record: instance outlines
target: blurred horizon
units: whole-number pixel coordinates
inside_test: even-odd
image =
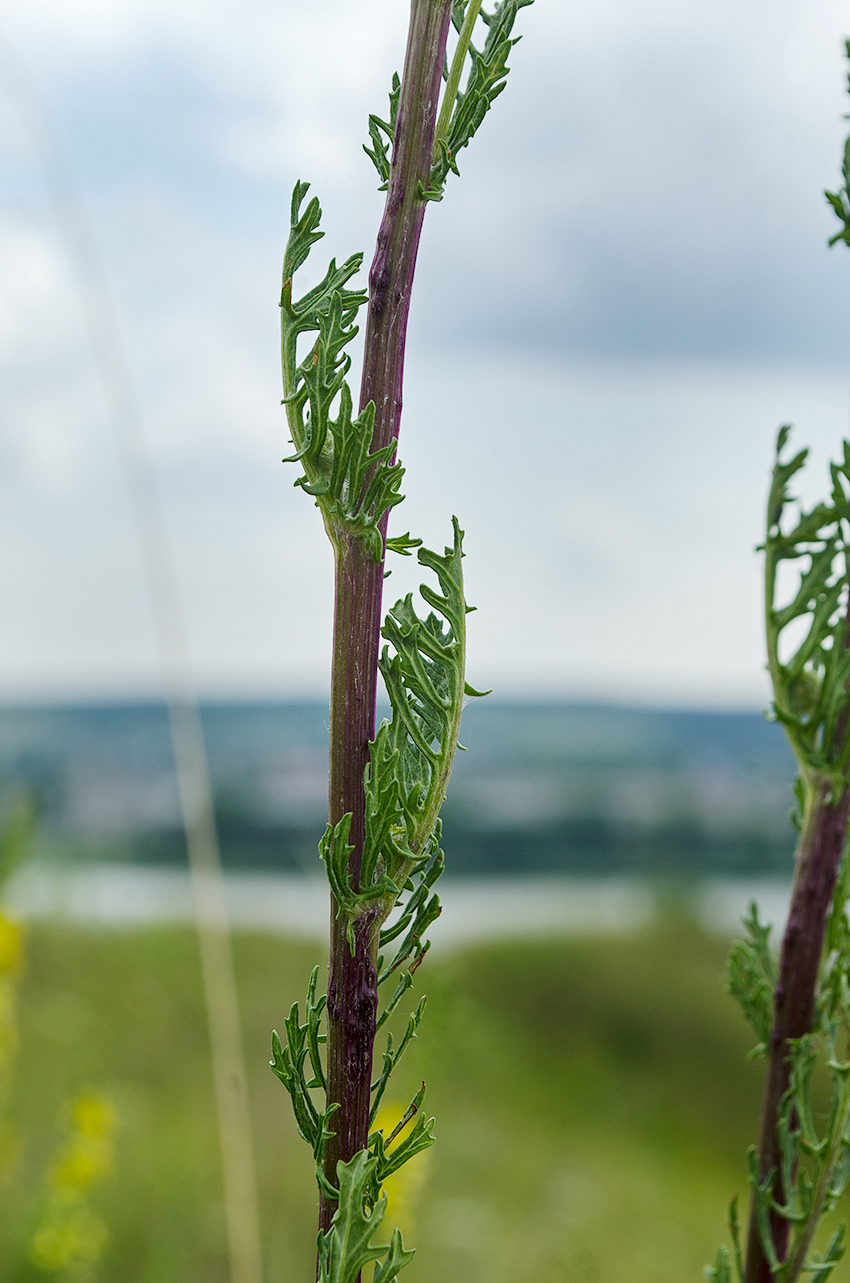
[[[460,734],[467,751],[458,754],[442,818],[447,867],[453,874],[480,877],[553,874],[690,878],[713,876],[789,875],[796,835],[788,819],[795,765],[782,728],[753,712],[669,709],[562,701],[499,701],[491,698],[467,706]],[[185,863],[185,846],[165,704],[158,702],[0,706],[0,793],[9,797],[22,788],[37,800],[41,815],[37,851],[50,859],[172,865]],[[318,872],[317,844],[327,817],[327,703],[306,700],[204,702],[201,707],[223,862],[230,871]]]
[[[666,700],[648,693],[631,697],[569,689],[554,690],[509,688],[487,692],[498,705],[559,706],[593,709],[617,709],[690,713],[749,714],[770,720],[768,698],[682,699],[672,692]],[[127,683],[110,687],[102,685],[96,688],[65,686],[57,689],[43,684],[34,691],[22,686],[14,690],[0,689],[0,717],[6,710],[52,708],[167,707],[161,684],[140,684],[136,688]],[[283,689],[245,687],[217,688],[213,686],[195,688],[193,696],[201,706],[329,704],[329,683],[324,687],[307,685]],[[382,685],[377,704],[378,719],[390,711]]]

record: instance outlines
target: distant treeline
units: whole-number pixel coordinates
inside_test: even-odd
[[[791,868],[795,834],[787,819],[794,767],[782,731],[755,713],[661,710],[548,702],[507,704],[488,700],[473,704],[461,734],[470,751],[460,755],[444,815],[444,847],[450,871],[463,875],[535,872],[676,874],[786,872]],[[7,708],[0,712],[0,778],[6,791],[25,786],[39,798],[42,811],[41,847],[51,857],[180,862],[185,859],[165,709],[155,704]],[[209,705],[203,709],[223,857],[229,868],[314,870],[325,815],[327,708],[320,701]]]
[[[772,840],[756,835],[722,838],[684,827],[671,827],[630,837],[607,829],[603,821],[591,819],[537,829],[500,830],[484,834],[449,825],[443,830],[443,844],[449,873],[460,875],[503,875],[521,873],[561,872],[580,875],[645,874],[689,877],[707,874],[790,873],[793,865],[794,835],[790,828],[785,840]],[[224,864],[231,869],[309,871],[317,859],[320,829],[254,825],[223,819],[219,831]],[[146,832],[119,843],[85,849],[74,843],[75,854],[153,863],[181,863],[185,858],[184,838],[179,828]]]

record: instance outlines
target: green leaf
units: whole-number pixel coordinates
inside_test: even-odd
[[[393,1283],[401,1269],[412,1261],[415,1254],[414,1250],[405,1250],[401,1233],[397,1227],[393,1233],[389,1249],[383,1263],[376,1265],[372,1283]]]
[[[387,1048],[384,1054],[382,1071],[377,1081],[372,1084],[371,1090],[373,1098],[370,1111],[369,1124],[373,1123],[377,1115],[383,1095],[391,1074],[401,1059],[409,1043],[415,1036],[427,1002],[427,997],[423,996],[414,1012],[410,1015],[405,1033],[398,1048],[394,1050],[392,1033],[388,1035]]]
[[[445,794],[457,744],[465,687],[466,604],[463,593],[462,532],[453,517],[454,542],[441,556],[425,547],[418,550],[419,564],[435,572],[441,592],[424,583],[420,588],[421,597],[433,610],[424,620],[416,614],[411,594],[396,603],[388,613],[381,633],[389,644],[381,653],[380,668],[392,706],[392,720],[379,728],[375,743],[378,753],[397,754],[396,778],[408,846],[414,857],[421,854],[432,832]]]
[[[727,991],[739,1002],[759,1041],[751,1056],[766,1053],[774,1018],[774,994],[776,982],[776,964],[769,947],[770,926],[759,923],[757,906],[754,901],[750,903],[748,916],[743,920],[748,938],[733,945],[727,965]]]
[[[457,156],[470,142],[496,98],[503,91],[509,70],[506,59],[517,40],[510,38],[518,10],[530,4],[532,0],[501,0],[490,14],[481,9],[480,18],[488,29],[483,49],[479,52],[468,38],[471,32],[466,30],[467,5],[453,7],[453,21],[461,34],[457,54],[447,79],[447,96],[438,124],[428,190],[420,193],[424,199],[440,200],[449,171],[459,175]],[[468,64],[469,72],[465,89],[457,89],[464,64]]]
[[[394,552],[400,555],[407,556],[411,556],[411,550],[422,546],[422,540],[411,538],[410,533],[386,539],[386,550]]]
[[[454,542],[441,556],[426,548],[418,548],[418,563],[435,573],[440,591],[424,583],[420,594],[433,611],[423,620],[416,614],[410,594],[389,610],[382,631],[395,653],[386,646],[379,661],[391,703],[392,719],[382,723],[370,748],[370,760],[364,780],[366,798],[365,837],[358,888],[354,887],[349,871],[351,815],[342,818],[335,827],[328,826],[319,846],[339,912],[348,917],[347,935],[353,950],[355,919],[367,910],[384,922],[397,904],[401,890],[408,884],[409,897],[389,934],[382,932],[382,943],[408,932],[388,969],[381,970],[381,982],[413,954],[415,967],[424,955],[423,933],[440,913],[439,899],[427,894],[445,866],[439,847],[439,810],[443,802],[458,741],[458,733],[467,685],[465,681],[465,619],[469,609],[463,595],[462,532],[453,518]]]
[[[424,955],[423,933],[440,912],[439,899],[428,893],[445,866],[439,847],[439,811],[445,796],[456,749],[464,698],[470,689],[465,682],[466,603],[463,595],[462,532],[453,517],[454,541],[441,555],[419,546],[418,562],[436,575],[439,591],[427,583],[420,586],[421,597],[434,609],[424,620],[417,615],[411,594],[389,609],[381,632],[388,643],[378,661],[392,707],[392,720],[382,722],[370,747],[370,760],[364,780],[366,797],[365,834],[359,888],[355,891],[348,873],[350,819],[328,829],[319,848],[340,910],[349,916],[349,939],[353,938],[353,919],[359,914],[379,908],[381,923],[391,914],[405,885],[410,894],[395,924],[380,937],[383,945],[403,932],[407,933],[389,968],[381,970],[381,982],[413,954],[412,971]]]
[[[803,1269],[810,1274],[811,1283],[826,1283],[832,1271],[844,1256],[845,1250],[844,1236],[846,1227],[843,1221],[830,1241],[824,1253],[816,1255],[804,1265]]]
[[[770,1214],[773,1209],[772,1194],[776,1174],[775,1170],[769,1171],[764,1181],[760,1181],[758,1159],[755,1149],[752,1146],[748,1152],[749,1180],[753,1193],[753,1198],[756,1215],[756,1223],[763,1251],[774,1274],[779,1270],[780,1263],[776,1254],[770,1222]]]
[[[385,121],[375,115],[369,115],[369,134],[373,145],[371,150],[364,144],[363,149],[372,161],[381,180],[379,190],[384,190],[388,185],[390,174],[390,147],[393,141],[397,117],[400,91],[400,80],[397,73],[393,75],[392,86],[389,96],[390,110],[389,121]]]
[[[308,1089],[304,1072],[304,1065],[308,1052],[306,1046],[307,1025],[300,1025],[298,1004],[294,1003],[285,1024],[287,1047],[283,1047],[277,1031],[272,1032],[272,1058],[270,1066],[287,1090],[291,1098],[297,1129],[302,1138],[315,1149],[317,1142],[321,1137],[321,1127],[320,1116],[313,1103]]]
[[[368,1212],[366,1206],[367,1194],[378,1164],[377,1158],[362,1149],[347,1163],[338,1162],[339,1203],[327,1234],[319,1236],[319,1283],[354,1283],[361,1270],[371,1262],[380,1260],[392,1247],[374,1246],[370,1242],[384,1219],[387,1200],[383,1196]]]
[[[781,455],[789,440],[790,428],[785,424],[779,432],[768,505],[766,537],[764,541],[767,651],[776,718],[784,725],[804,779],[804,809],[813,796],[811,782],[816,774],[850,782],[850,738],[840,732],[850,700],[850,653],[844,644],[847,631],[848,555],[850,540],[850,497],[846,488],[850,478],[850,453],[845,442],[843,462],[829,466],[832,484],[831,502],[827,500],[799,513],[796,521],[783,530],[785,512],[789,503],[788,482],[805,464],[807,451],[800,451],[787,463]],[[778,584],[784,585],[792,568],[798,579],[789,601],[777,606]],[[791,625],[795,629],[791,654],[779,654],[787,649]]]
[[[302,215],[300,210],[310,186],[309,183],[298,181],[293,190],[290,217],[291,228],[284,258],[283,277],[284,283],[291,280],[297,270],[306,260],[313,244],[323,237],[324,233],[318,229],[321,218],[321,211],[318,199],[313,197]]]
[[[356,317],[367,296],[365,291],[346,289],[346,284],[362,265],[362,254],[352,255],[339,269],[333,259],[322,281],[299,300],[292,299],[292,277],[322,233],[318,229],[322,211],[315,197],[299,212],[308,186],[299,182],[293,194],[290,237],[284,259],[284,278],[281,299],[281,331],[284,402],[294,452],[284,462],[299,462],[304,470],[294,483],[316,499],[332,541],[351,536],[362,538],[378,561],[384,557],[380,523],[387,511],[403,500],[399,490],[404,470],[394,459],[395,443],[373,452],[371,448],[375,409],[371,401],[355,417],[352,394],[346,379],[352,362],[346,350],[358,332]],[[299,361],[298,346],[304,333],[317,336],[309,352]]]
[[[286,1088],[290,1096],[298,1132],[311,1147],[316,1165],[316,1172],[320,1185],[330,1197],[335,1198],[337,1193],[324,1179],[321,1168],[325,1143],[334,1133],[327,1126],[328,1121],[339,1108],[337,1103],[328,1105],[324,1111],[318,1111],[309,1092],[313,1088],[326,1089],[326,1078],[320,1055],[320,1043],[324,1038],[319,1032],[321,1020],[326,1005],[326,996],[316,997],[319,968],[315,966],[311,974],[305,1005],[306,1023],[300,1024],[298,1003],[293,1005],[285,1022],[286,1046],[283,1046],[277,1032],[273,1031],[271,1068]],[[313,1076],[307,1082],[303,1067],[309,1055]]]
[[[715,1265],[704,1267],[704,1274],[709,1283],[733,1283],[730,1270],[728,1249],[723,1245],[718,1248]]]
[[[307,1031],[306,1040],[314,1079],[307,1083],[308,1088],[316,1087],[326,1091],[327,1083],[319,1049],[319,1031],[322,1014],[326,1005],[325,994],[316,1000],[316,990],[319,968],[316,964],[311,974],[305,1006],[305,1013],[307,1020]]]
[[[319,853],[324,863],[332,892],[337,905],[338,916],[348,917],[347,936],[352,955],[355,949],[354,920],[363,910],[372,908],[379,900],[384,900],[387,913],[398,896],[398,888],[385,874],[373,882],[361,882],[361,890],[355,890],[349,867],[349,859],[354,849],[348,841],[352,819],[350,811],[334,826],[328,824],[319,845]]]
[[[744,1283],[744,1275],[740,1235],[740,1227],[737,1208],[737,1196],[730,1201],[728,1212],[728,1218],[730,1233],[732,1239],[737,1283]]]
[[[376,1024],[376,1034],[390,1017],[404,995],[413,986],[413,978],[409,970],[403,973],[391,998],[381,1013]]]
[[[409,1134],[392,1150],[385,1152],[382,1136],[378,1135],[375,1142],[375,1148],[379,1161],[377,1170],[378,1178],[382,1182],[397,1171],[413,1157],[431,1146],[435,1140],[433,1133],[435,1118],[426,1118],[423,1114],[419,1114]]]

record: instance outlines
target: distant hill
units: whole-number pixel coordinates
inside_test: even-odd
[[[444,846],[450,871],[466,874],[556,871],[587,874],[625,872],[688,876],[703,873],[787,872],[791,866],[795,835],[787,819],[794,763],[781,729],[756,714],[667,710],[551,702],[501,702],[477,700],[465,712],[462,739],[470,751],[459,754],[444,815]],[[0,709],[0,782],[5,789],[21,783],[37,792],[43,808],[42,845],[53,856],[174,862],[185,858],[165,708],[155,704],[24,706]],[[224,860],[234,868],[315,869],[316,845],[324,826],[327,780],[327,705],[317,702],[209,703],[203,711]]]

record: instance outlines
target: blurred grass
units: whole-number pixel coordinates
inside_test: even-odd
[[[494,944],[430,958],[417,976],[430,1008],[400,1073],[399,1100],[425,1077],[438,1134],[415,1211],[404,1214],[419,1255],[404,1276],[408,1283],[510,1283],[670,1283],[699,1278],[725,1234],[725,1206],[733,1193],[745,1194],[744,1153],[758,1122],[761,1067],[744,1059],[753,1040],[722,984],[726,944],[669,914],[650,931],[633,937]],[[224,1283],[227,1278],[218,1151],[196,945],[184,927],[100,932],[40,923],[27,933],[28,966],[20,991],[20,1048],[8,1110],[23,1145],[0,1190],[0,1278],[17,1283],[46,1277],[25,1262],[45,1167],[60,1138],[68,1099],[86,1087],[108,1092],[120,1116],[115,1175],[91,1197],[110,1230],[109,1246],[93,1278],[102,1283]],[[318,948],[251,933],[236,938],[260,1173],[268,1283],[313,1279],[315,1195],[307,1147],[296,1137],[285,1092],[267,1068],[269,1032],[303,994]]]

